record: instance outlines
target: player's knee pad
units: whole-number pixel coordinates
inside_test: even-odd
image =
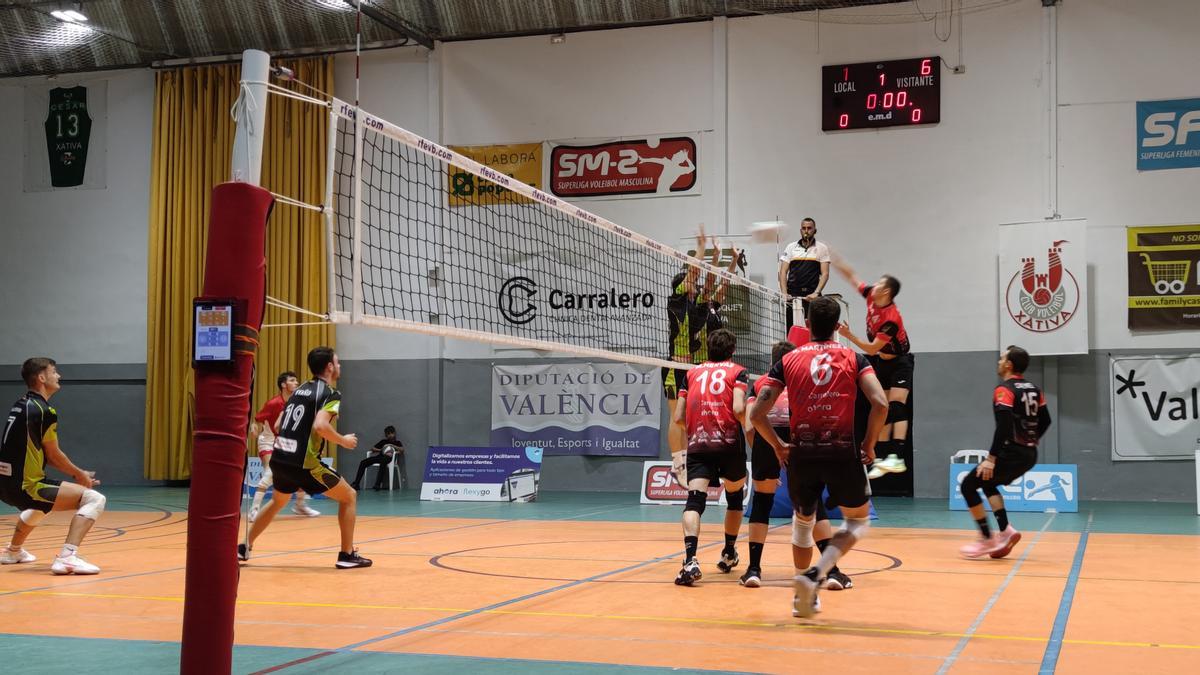
[[[898,401],[890,401],[888,407],[888,412],[886,422],[889,424],[906,420],[906,404]]]
[[[29,527],[36,527],[45,517],[47,513],[34,509],[26,509],[19,514],[19,517],[22,523]]]
[[[706,509],[707,501],[707,492],[700,490],[689,490],[684,511],[695,511],[698,515],[702,515]]]
[[[100,493],[89,488],[85,490],[80,499],[80,504],[77,510],[77,515],[96,521],[104,510],[106,503],[106,498]]]
[[[765,524],[769,523],[770,512],[774,503],[775,494],[758,491],[755,491],[751,499],[751,509],[749,519],[750,523],[758,523]]]
[[[867,533],[870,527],[870,518],[846,518],[841,529],[842,531],[847,533],[854,537],[855,541],[861,540]]]
[[[984,482],[981,488],[984,495],[989,498],[1000,495],[999,488],[990,481]]]
[[[257,488],[265,491],[273,486],[273,474],[269,466],[264,465],[261,477],[259,483],[257,484]]]
[[[727,510],[740,511],[744,510],[744,505],[745,489],[744,486],[735,491],[726,490]]]
[[[813,530],[815,525],[815,520],[803,520],[793,513],[793,523],[792,544],[797,547],[810,548],[814,546]]]
[[[972,507],[980,505],[983,501],[978,492],[982,487],[982,483],[975,472],[971,471],[964,479],[960,489],[963,497],[968,507]]]

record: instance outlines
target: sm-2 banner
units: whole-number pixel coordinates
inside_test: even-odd
[[[1200,449],[1200,355],[1183,356],[1140,356],[1112,357],[1110,362],[1112,460],[1168,460],[1191,459],[1195,451]]]
[[[493,369],[491,446],[496,447],[542,447],[547,455],[596,455],[657,457],[659,453],[661,399],[658,368],[629,364],[562,363],[545,365],[495,365]]]
[[[1088,352],[1086,224],[1086,220],[1074,219],[1010,224],[999,227],[999,350],[1011,344],[1021,346],[1033,355],[1080,354]]]
[[[586,144],[550,142],[550,159],[546,184],[552,194],[572,201],[589,198],[655,197],[696,195],[700,193],[699,132],[672,136],[647,136],[597,141]]]

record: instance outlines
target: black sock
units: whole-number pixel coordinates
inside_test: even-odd
[[[698,536],[684,536],[685,550],[685,563],[695,558],[698,547]]]
[[[992,511],[997,521],[997,528],[1001,533],[1008,528],[1009,524],[1005,507]]]
[[[725,550],[730,552],[735,551],[736,547],[737,534],[732,534],[725,533]]]
[[[755,569],[759,569],[761,566],[761,559],[764,546],[764,543],[760,543],[750,542],[749,545],[750,558],[749,567]]]
[[[991,534],[986,515],[983,518],[976,520],[976,522],[983,538],[986,539],[990,538]]]
[[[817,541],[816,545],[819,551],[819,552],[823,553],[829,544],[831,539],[822,539],[824,540]]]

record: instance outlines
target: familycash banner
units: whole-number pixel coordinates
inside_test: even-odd
[[[1021,346],[1034,355],[1079,354],[1088,352],[1086,219],[1041,221],[1003,225],[999,227],[999,349],[1009,345]]]
[[[1140,356],[1112,357],[1110,361],[1110,378],[1112,449],[1112,460],[1189,460],[1200,447],[1200,355],[1184,356]]]
[[[1175,225],[1151,227],[1127,227],[1128,301],[1128,328],[1133,329],[1200,329],[1200,225]]]
[[[493,367],[491,447],[540,447],[549,455],[659,456],[660,410],[659,374],[657,369],[642,365],[568,363],[544,365],[497,365]]]

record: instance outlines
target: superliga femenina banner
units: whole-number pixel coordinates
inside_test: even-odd
[[[491,447],[541,447],[547,455],[592,455],[657,457],[659,453],[661,402],[658,368],[629,364],[562,363],[545,365],[495,365],[493,369]]]

